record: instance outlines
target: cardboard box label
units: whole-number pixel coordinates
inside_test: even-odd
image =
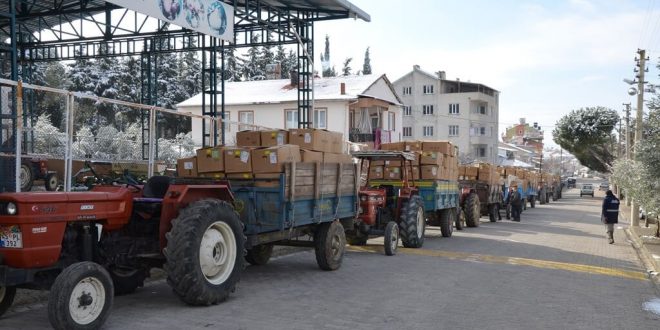
[[[269,158],[271,164],[276,164],[277,162],[277,154],[275,153],[270,153]]]
[[[187,161],[185,162],[184,163],[184,169],[187,170],[192,170],[194,167],[193,162]]]
[[[278,133],[276,138],[278,146],[279,145],[285,144],[284,143],[284,133],[280,132],[281,133]]]
[[[250,153],[247,151],[240,151],[240,161],[244,163],[247,163],[249,161],[249,157]]]
[[[311,134],[309,133],[305,133],[304,136],[304,143],[311,143]]]

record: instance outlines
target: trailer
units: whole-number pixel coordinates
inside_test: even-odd
[[[471,180],[460,180],[459,184],[461,188],[461,204],[466,215],[466,219],[469,227],[471,222],[473,227],[478,226],[479,218],[487,215],[490,222],[496,222],[498,217],[499,210],[503,202],[502,185],[483,181]]]

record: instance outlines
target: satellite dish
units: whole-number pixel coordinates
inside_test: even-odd
[[[637,92],[638,92],[636,88],[632,87],[630,89],[629,87],[628,94],[631,96],[633,96],[637,94]]]

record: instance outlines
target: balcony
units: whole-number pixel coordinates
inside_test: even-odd
[[[374,144],[374,149],[379,149],[382,143],[391,143],[391,131],[381,130],[383,129],[377,129],[372,133],[360,133],[357,128],[351,128],[349,135],[349,141],[355,143],[363,143],[370,142]]]

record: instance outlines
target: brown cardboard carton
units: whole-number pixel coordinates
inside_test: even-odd
[[[323,152],[323,162],[327,164],[337,163],[346,164],[353,163],[352,155],[348,154],[336,153],[329,153],[325,152],[324,154]]]
[[[394,142],[392,143],[385,143],[381,144],[380,148],[381,150],[400,151],[409,151],[405,149],[406,142]]]
[[[267,130],[265,131],[260,131],[261,136],[260,137],[260,145],[264,147],[278,146],[281,145],[288,144],[288,132],[285,130]]]
[[[370,166],[369,171],[369,179],[383,179],[384,166]]]
[[[197,166],[197,162],[196,157],[191,157],[189,158],[183,158],[177,160],[177,175],[180,177],[198,177]]]
[[[420,180],[420,170],[419,166],[406,166],[405,169],[408,181],[409,180]]]
[[[251,157],[250,153],[253,148],[247,147],[226,147],[224,150],[225,173],[251,173],[252,171]]]
[[[301,157],[301,161],[303,162],[310,163],[314,162],[318,163],[322,163],[323,161],[323,156],[324,156],[322,152],[314,151],[310,150],[300,149]]]
[[[198,177],[206,178],[219,179],[224,179],[225,177],[225,173],[223,172],[208,172],[204,173],[200,173],[199,172]]]
[[[280,183],[279,179],[281,174],[279,173],[259,173],[254,175],[255,180],[254,185],[256,187],[266,187],[270,188],[275,187],[279,187]]]
[[[402,171],[401,173],[402,168],[400,167],[386,166],[384,169],[383,179],[390,180],[400,180],[402,177]]]
[[[221,172],[225,171],[224,170],[223,148],[225,147],[217,146],[219,147],[205,148],[199,149],[196,151],[197,159],[197,169],[198,173]]]
[[[443,163],[443,159],[444,157],[442,153],[438,151],[422,151],[419,159],[419,164],[424,165],[442,165]]]
[[[263,173],[279,173],[284,171],[284,164],[288,163],[299,162],[301,161],[300,149],[298,145],[287,144],[285,145],[263,148],[254,149],[251,151],[252,163],[252,170],[254,174]]]
[[[236,146],[251,146],[256,147],[261,146],[261,132],[252,130],[243,130],[245,131],[240,131],[236,133]]]
[[[473,177],[477,177],[478,175],[479,168],[474,166],[466,166],[465,169],[465,176]]]
[[[423,143],[422,141],[405,141],[405,151],[422,151]]]
[[[466,175],[466,170],[467,166],[461,165],[458,168],[458,176],[461,176],[462,177]]]
[[[343,134],[336,132],[332,132],[320,129],[291,129],[289,132],[289,143],[297,145],[301,148],[317,151],[326,152],[339,153],[343,153]]]
[[[454,149],[452,143],[448,141],[432,141],[434,142],[428,141],[430,142],[423,142],[422,146],[422,150],[425,151],[435,151],[440,152],[445,155],[453,155],[454,151]]]
[[[244,173],[226,173],[226,178],[229,179],[252,179],[254,178],[254,174],[246,172],[242,172]]]
[[[423,180],[434,180],[440,178],[441,166],[437,165],[422,165],[418,168],[420,168],[420,178]]]
[[[402,166],[402,164],[403,162],[399,160],[388,160],[382,161],[384,160],[377,160],[379,161],[374,161],[370,164],[377,166]]]

